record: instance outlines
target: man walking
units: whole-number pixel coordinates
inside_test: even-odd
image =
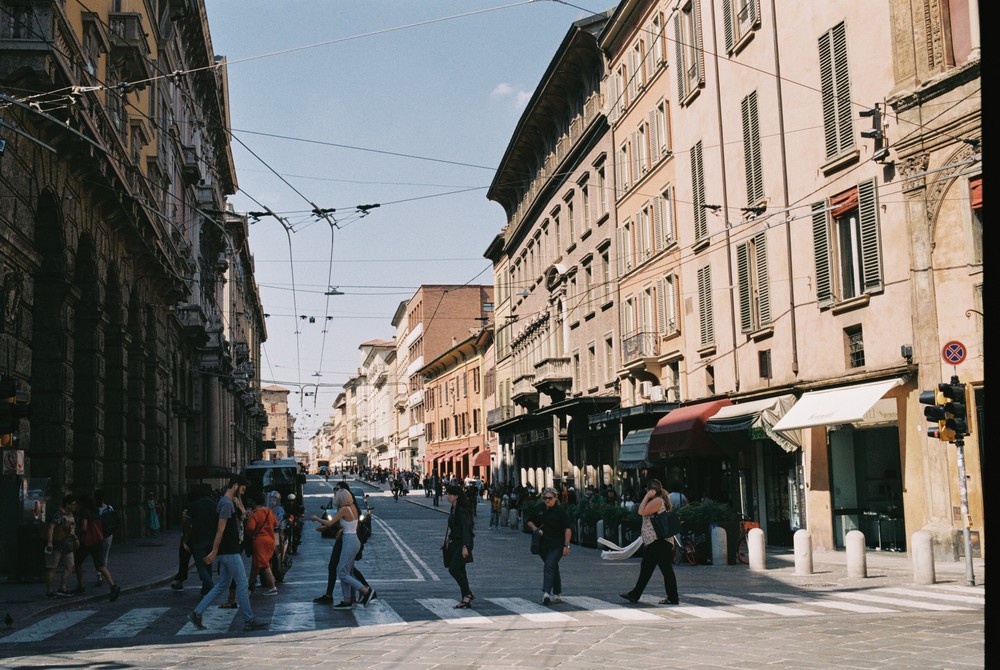
[[[202,560],[207,566],[217,561],[220,567],[219,579],[209,593],[205,595],[188,617],[197,628],[205,629],[202,619],[203,612],[228,589],[230,583],[235,581],[238,608],[245,621],[244,630],[264,629],[268,627],[269,622],[255,618],[250,605],[246,570],[241,556],[242,534],[242,526],[235,512],[234,498],[245,493],[248,481],[244,475],[235,475],[230,478],[225,494],[219,499],[217,506],[218,522],[211,551]]]

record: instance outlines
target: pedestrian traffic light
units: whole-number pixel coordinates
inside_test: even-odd
[[[946,384],[940,384],[938,390],[928,391],[922,391],[919,396],[919,403],[929,406],[924,408],[924,416],[928,421],[927,436],[948,442],[955,440],[955,433],[947,424],[948,417],[945,407],[947,400],[940,387]]]
[[[959,382],[957,377],[952,377],[951,383],[943,383],[939,385],[939,389],[944,399],[945,422],[946,428],[953,432],[954,436],[965,436],[969,434],[968,426],[966,384]]]

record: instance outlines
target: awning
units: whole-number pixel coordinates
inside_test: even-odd
[[[722,408],[706,422],[705,430],[710,433],[727,433],[735,431],[747,431],[759,429],[786,451],[791,452],[801,448],[801,437],[798,431],[791,431],[781,434],[775,433],[773,427],[791,408],[797,400],[793,394],[785,394],[780,396],[732,405]]]
[[[618,465],[622,468],[635,468],[649,466],[648,455],[648,447],[653,428],[645,428],[632,431],[623,440],[620,448]]]
[[[489,467],[491,454],[490,450],[486,449],[478,452],[473,460],[472,466],[477,467]]]
[[[649,446],[649,454],[651,458],[665,458],[669,456],[692,456],[725,457],[726,453],[703,433],[706,421],[721,408],[732,404],[729,399],[720,399],[681,407],[672,411],[659,420],[651,436]]]
[[[817,426],[850,423],[862,420],[867,412],[891,389],[902,384],[902,379],[895,379],[805,393],[798,401],[773,428],[774,431],[786,431]]]

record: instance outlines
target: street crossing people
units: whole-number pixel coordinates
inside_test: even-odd
[[[337,578],[337,570],[343,548],[343,537],[342,532],[338,530],[328,565],[328,579],[325,593],[321,596],[313,599],[314,604],[333,604],[333,593]],[[331,520],[327,521],[313,514],[311,520],[321,524],[315,529],[321,533],[325,528],[337,525]],[[369,584],[355,564],[352,569],[352,575],[366,587],[370,588]],[[351,494],[355,507],[357,507],[357,502],[350,490],[346,480],[337,484],[336,488],[344,490]],[[356,600],[354,592],[352,591],[351,603]]]
[[[653,573],[654,569],[658,567],[663,577],[667,599],[660,600],[659,604],[677,605],[679,601],[677,582],[673,569],[673,538],[658,539],[652,524],[652,516],[671,509],[671,505],[667,493],[657,479],[650,479],[647,484],[647,491],[636,511],[642,517],[641,528],[641,537],[644,548],[643,556],[637,581],[631,590],[620,594],[620,597],[633,603],[638,602]]]
[[[559,562],[563,556],[569,555],[572,533],[570,520],[565,508],[559,503],[557,491],[551,487],[545,487],[542,493],[543,505],[527,524],[528,529],[533,532],[537,529],[541,534],[541,549],[539,556],[543,561],[543,586],[542,603],[547,606],[552,602],[561,602],[562,585]]]
[[[461,485],[453,484],[447,487],[447,495],[451,508],[448,520],[447,547],[449,558],[448,569],[461,591],[461,601],[453,607],[457,609],[469,609],[475,597],[471,590],[468,579],[466,564],[472,560],[474,537],[473,503],[469,498],[469,494]]]
[[[74,553],[79,543],[76,531],[75,512],[78,506],[77,496],[68,493],[63,499],[62,504],[51,517],[47,525],[46,534],[45,560],[47,573],[47,597],[51,598],[57,595],[67,597],[74,595],[68,589],[69,578],[75,567]],[[55,573],[62,566],[59,591],[54,591]]]
[[[251,551],[252,564],[248,579],[248,588],[253,591],[259,573],[264,589],[264,595],[272,596],[277,595],[278,591],[270,564],[276,545],[276,533],[278,522],[272,510],[266,506],[263,494],[255,492],[252,497],[254,508],[248,515],[245,526],[245,532],[252,538]]]
[[[76,593],[84,593],[84,559],[90,557],[96,570],[104,577],[110,588],[110,601],[114,602],[120,596],[121,588],[117,584],[104,562],[104,540],[105,536],[102,523],[93,497],[89,495],[82,495],[79,500],[80,506],[79,517],[80,541],[74,557],[77,585]]]
[[[338,509],[337,513],[328,524],[340,523],[341,527],[342,548],[337,567],[337,576],[341,582],[342,601],[334,605],[334,609],[352,609],[354,604],[354,592],[359,593],[359,601],[365,608],[377,595],[374,589],[364,584],[352,574],[355,560],[362,546],[357,531],[360,515],[350,490],[340,489],[335,492],[334,503]]]

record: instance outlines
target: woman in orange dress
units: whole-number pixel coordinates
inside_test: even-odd
[[[259,573],[264,587],[263,595],[278,595],[274,577],[270,567],[270,562],[276,546],[275,535],[278,524],[277,519],[271,509],[265,505],[264,496],[255,493],[253,499],[254,508],[248,515],[244,529],[244,533],[252,539],[251,551],[252,565],[248,578],[250,590],[252,593]]]

